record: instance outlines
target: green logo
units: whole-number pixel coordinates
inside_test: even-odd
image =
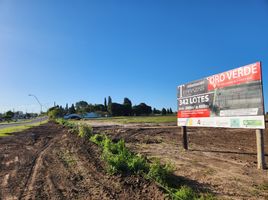
[[[262,121],[260,120],[243,120],[243,124],[246,126],[262,126]]]

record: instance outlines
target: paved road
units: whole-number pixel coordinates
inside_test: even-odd
[[[30,121],[24,122],[23,121],[18,123],[13,123],[7,124],[9,123],[5,124],[0,124],[0,129],[12,127],[26,125],[36,124],[35,123],[44,121],[48,119],[48,117],[46,116],[44,117],[36,118]]]

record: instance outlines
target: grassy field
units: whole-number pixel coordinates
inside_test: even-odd
[[[172,122],[176,123],[177,119],[175,115],[169,115],[167,116],[139,116],[121,117],[116,117],[102,118],[86,120],[86,121],[97,120],[95,121],[112,122],[125,124],[132,123],[172,123]]]
[[[12,124],[25,123],[30,122],[33,120],[31,119],[32,120],[28,120],[14,121],[7,122],[5,121],[6,122],[2,122],[0,123],[1,125],[4,124]]]
[[[47,123],[47,121],[42,121],[44,122],[38,122],[33,124],[27,125],[17,126],[11,127],[0,129],[0,137],[10,136],[11,133],[20,132],[33,127],[38,126],[41,124]]]

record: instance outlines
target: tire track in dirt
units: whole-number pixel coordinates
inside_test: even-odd
[[[117,184],[117,185],[105,176],[103,174],[101,171],[105,169],[96,168],[96,166],[100,166],[100,163],[98,163],[98,159],[94,153],[93,152],[95,151],[89,151],[87,150],[85,151],[81,150],[84,152],[77,152],[78,154],[76,155],[85,155],[85,157],[80,157],[77,161],[77,168],[80,173],[83,174],[87,175],[87,180],[86,178],[85,182],[92,186],[88,189],[91,190],[93,194],[96,191],[101,191],[102,194],[103,192],[103,199],[116,199],[116,195],[111,191],[117,189],[119,184]],[[88,158],[90,158],[96,162],[81,162],[84,160],[90,159]]]
[[[4,180],[0,183],[0,199],[18,199],[28,177],[28,173],[31,167],[28,167],[33,160],[32,159],[36,154],[37,150],[44,145],[44,141],[47,141],[49,138],[47,133],[45,132],[45,139],[33,140],[33,135],[37,139],[39,136],[40,130],[43,126],[47,126],[46,132],[51,128],[51,124],[47,125],[42,125],[38,127],[35,127],[26,131],[25,130],[25,135],[23,132],[19,133],[14,133],[14,136],[7,137],[3,138],[0,138],[0,150],[2,154],[0,157],[0,179]]]
[[[64,199],[64,197],[61,192],[60,193],[54,181],[53,180],[51,175],[47,173],[46,177],[46,181],[48,185],[49,191],[51,194],[57,194],[54,196],[58,196],[60,199]]]
[[[0,156],[0,199],[6,200],[53,199],[97,199],[102,199],[106,200],[115,199],[164,199],[164,195],[153,182],[148,181],[138,176],[112,176],[107,174],[105,162],[101,158],[101,152],[99,148],[88,140],[82,139],[73,134],[69,133],[67,129],[53,123],[48,124],[33,128],[11,137],[2,139],[0,137],[0,152],[4,152]]]
[[[37,174],[39,170],[39,169],[43,163],[43,156],[51,145],[55,142],[56,138],[49,140],[44,146],[37,154],[35,158],[33,160],[28,176],[26,180],[24,188],[18,198],[19,200],[23,198],[24,199],[31,199],[32,192],[34,188],[34,185],[36,181]]]

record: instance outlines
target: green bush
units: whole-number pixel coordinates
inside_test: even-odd
[[[78,135],[79,137],[88,138],[88,140],[91,136],[93,131],[92,127],[84,125],[80,125],[78,128]]]
[[[132,153],[126,148],[125,143],[123,140],[118,141],[120,142],[115,143],[110,140],[107,136],[103,135],[96,134],[90,138],[91,141],[102,147],[102,152],[103,150],[102,156],[104,160],[108,163],[108,172],[112,174],[119,173],[137,173],[141,171],[147,171],[148,167],[146,162],[144,158],[140,155],[136,155]]]
[[[129,159],[128,165],[131,171],[135,172],[136,173],[140,173],[138,172],[142,171],[146,173],[148,172],[149,166],[146,161],[144,157],[143,157],[139,154],[135,156],[130,160]]]
[[[108,138],[104,135],[98,134],[96,134],[90,137],[90,141],[91,141],[96,144],[100,146],[102,146],[103,141],[107,139]]]
[[[170,164],[166,164],[162,165],[159,160],[155,160],[150,166],[148,174],[149,177],[153,179],[157,182],[161,184],[166,186],[168,184],[168,180],[174,171],[174,167]]]
[[[198,199],[195,193],[190,187],[186,186],[182,186],[180,189],[176,190],[173,194],[174,194],[173,197],[174,200],[193,200]]]
[[[130,171],[128,165],[127,159],[125,154],[121,152],[118,154],[112,154],[112,153],[108,151],[104,151],[103,157],[106,161],[108,164],[108,172],[112,174],[119,173],[128,173]]]
[[[107,162],[109,164],[108,171],[113,174],[116,173],[126,173],[131,172],[131,170],[128,163],[132,158],[134,155],[130,154],[132,153],[126,149],[124,141],[122,140],[116,143],[113,143],[110,139],[106,138],[103,143],[103,157]]]
[[[75,134],[79,134],[79,125],[78,125],[75,123],[69,121],[62,118],[58,118],[53,120],[55,121],[55,122],[59,124],[64,126],[64,127],[68,128],[70,132]]]
[[[216,197],[211,194],[203,194],[199,195],[195,192],[190,187],[186,186],[182,186],[181,188],[177,189],[172,189],[171,193],[170,195],[171,199],[176,200],[216,200]]]
[[[62,118],[58,118],[54,120],[56,121],[55,122],[61,125],[65,126],[65,125],[67,122],[68,121]]]
[[[101,144],[103,151],[102,158],[103,156],[104,160],[108,163],[108,172],[112,174],[120,172],[127,172],[129,171],[127,162],[129,155],[124,149],[125,147],[123,142],[121,141],[117,143],[113,143],[109,138],[105,137]]]

